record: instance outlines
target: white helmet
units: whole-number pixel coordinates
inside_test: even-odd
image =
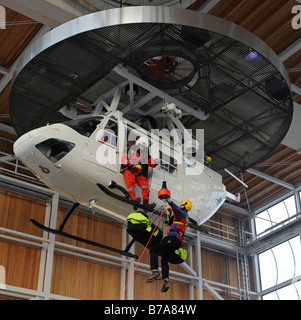
[[[149,145],[149,141],[147,137],[145,136],[141,136],[136,142],[135,144],[138,146],[139,145],[141,145],[145,147],[149,147],[150,143]]]

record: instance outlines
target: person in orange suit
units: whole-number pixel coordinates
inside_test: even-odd
[[[154,160],[153,158],[148,155],[149,142],[147,137],[141,137],[136,141],[135,146],[138,148],[131,148],[128,154],[126,151],[121,158],[121,163],[123,166],[123,174],[124,178],[127,188],[128,193],[133,201],[140,202],[140,199],[136,199],[135,187],[136,183],[142,190],[143,204],[148,206],[149,202],[149,187],[148,179],[142,175],[142,167],[145,165],[155,168],[158,164],[158,159]],[[154,204],[150,205],[154,207]]]

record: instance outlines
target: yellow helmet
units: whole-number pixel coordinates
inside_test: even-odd
[[[183,205],[187,211],[190,211],[192,207],[192,202],[189,200],[183,200],[181,203],[181,205]]]

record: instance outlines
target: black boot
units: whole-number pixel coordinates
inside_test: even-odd
[[[137,199],[133,201],[136,202],[138,205],[140,203],[141,199],[142,198],[135,198]],[[137,210],[138,208],[138,207],[134,205],[134,210]]]
[[[152,209],[155,208],[156,204],[157,203],[151,203],[150,205],[148,200],[143,200],[143,204],[144,206],[152,208]]]
[[[169,280],[168,279],[164,279],[163,282],[163,286],[161,290],[161,292],[167,292],[169,289]]]

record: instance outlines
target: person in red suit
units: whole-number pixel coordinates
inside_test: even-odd
[[[148,151],[149,143],[148,138],[144,137],[140,137],[135,144],[136,148],[131,148],[128,154],[126,151],[121,158],[121,163],[123,166],[123,174],[124,178],[127,188],[127,190],[132,200],[139,202],[141,200],[136,198],[135,187],[136,183],[142,190],[143,204],[148,206],[149,200],[149,186],[148,179],[142,175],[142,167],[145,165],[155,168],[158,164],[158,159],[154,160],[153,158],[148,155]]]

